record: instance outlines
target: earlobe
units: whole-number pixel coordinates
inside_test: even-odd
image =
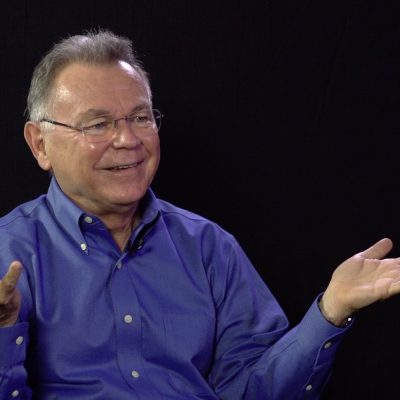
[[[27,121],[25,125],[24,130],[24,136],[27,143],[37,161],[39,165],[42,169],[47,171],[51,170],[51,164],[46,152],[44,136],[39,123],[31,121]]]

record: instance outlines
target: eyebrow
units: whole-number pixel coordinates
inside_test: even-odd
[[[92,108],[82,112],[77,115],[77,120],[86,120],[90,118],[100,117],[104,117],[108,116],[112,117],[112,115],[109,110],[101,109],[96,109]],[[145,109],[149,110],[151,109],[151,105],[146,103],[142,103],[132,108],[126,115],[130,115],[136,112],[141,111]]]

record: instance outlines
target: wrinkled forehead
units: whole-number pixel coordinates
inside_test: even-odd
[[[55,81],[53,86],[52,101],[54,108],[54,112],[61,113],[68,113],[72,116],[87,109],[99,108],[109,110],[110,114],[120,113],[134,107],[138,104],[148,104],[151,108],[151,92],[147,81],[142,75],[126,62],[121,61],[117,63],[104,65],[72,64],[61,71]]]

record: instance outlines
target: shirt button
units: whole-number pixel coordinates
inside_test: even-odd
[[[84,219],[85,222],[89,224],[90,224],[94,221],[93,220],[90,216],[85,216]]]
[[[128,324],[132,323],[133,319],[132,315],[127,314],[127,315],[124,316],[124,322]]]
[[[87,248],[87,244],[85,243],[81,243],[81,245],[80,246],[83,251],[85,251]]]
[[[133,370],[131,373],[132,377],[135,378],[139,378],[140,375],[138,371]]]
[[[18,338],[17,336],[16,343],[17,345],[21,345],[22,344],[24,340],[23,336],[19,336]]]
[[[19,395],[19,391],[18,390],[14,390],[11,394],[13,398],[15,398]]]
[[[311,391],[312,389],[312,385],[310,384],[306,386],[306,391]]]
[[[122,268],[122,262],[120,261],[118,261],[116,265],[117,268],[120,269]]]
[[[326,344],[325,342],[324,349],[328,349],[332,346],[332,342],[327,342]]]

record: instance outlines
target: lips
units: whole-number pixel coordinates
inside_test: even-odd
[[[112,167],[106,168],[107,170],[114,171],[124,170],[137,167],[139,165],[143,162],[141,161],[132,163],[128,164],[124,164],[118,165]]]

